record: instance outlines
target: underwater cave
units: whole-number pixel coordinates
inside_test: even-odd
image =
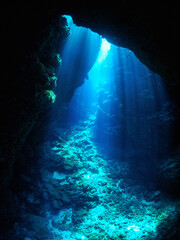
[[[84,6],[71,8],[65,5],[55,7],[48,4],[43,6],[25,5],[11,9],[8,4],[4,8],[6,14],[16,21],[5,23],[3,30],[6,37],[2,54],[4,58],[2,87],[0,101],[2,112],[0,128],[1,133],[0,144],[0,240],[137,240],[180,240],[180,140],[179,135],[180,105],[177,63],[170,62],[170,54],[163,52],[164,29],[161,25],[164,14],[158,16],[160,4],[149,6],[154,10],[148,15],[145,5],[143,14],[138,6],[130,5],[129,1],[121,1],[121,16],[115,6],[104,8]],[[9,40],[14,37],[14,46],[10,46]],[[164,11],[170,8],[165,4]],[[20,25],[23,16],[25,23]],[[30,18],[33,12],[34,19]]]

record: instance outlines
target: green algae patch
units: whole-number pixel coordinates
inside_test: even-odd
[[[51,90],[46,90],[45,93],[49,100],[53,103],[55,103],[56,97],[55,93]]]

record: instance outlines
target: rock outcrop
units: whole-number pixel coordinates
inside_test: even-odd
[[[162,188],[168,192],[172,193],[178,196],[180,195],[180,190],[179,192],[180,186],[180,149],[174,153],[171,157],[166,160],[160,165],[159,178],[159,186],[160,184]]]

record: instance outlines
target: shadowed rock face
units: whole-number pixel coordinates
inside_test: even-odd
[[[2,21],[4,24],[5,35],[2,36],[10,43],[8,47],[10,53],[12,54],[11,48],[14,49],[16,45],[20,45],[22,51],[24,48],[28,49],[33,46],[34,41],[38,40],[39,34],[39,29],[44,29],[46,32],[47,23],[53,18],[61,14],[68,14],[72,16],[75,22],[79,25],[91,28],[93,31],[97,32],[107,38],[111,43],[129,48],[133,51],[140,60],[152,70],[169,80],[170,83],[177,83],[179,79],[178,59],[179,53],[178,18],[178,5],[171,3],[158,1],[134,2],[128,0],[126,1],[120,1],[116,4],[106,3],[96,5],[84,3],[69,4],[57,2],[53,4],[48,1],[43,1],[43,5],[39,3],[27,5],[26,3],[22,4],[8,5],[2,9]]]
[[[150,1],[142,3],[126,1],[122,1],[121,3],[111,5],[109,2],[103,4],[103,6],[92,6],[92,8],[88,6],[88,14],[86,6],[77,9],[75,13],[72,9],[71,13],[77,23],[81,25],[87,26],[104,36],[111,42],[117,45],[120,45],[131,49],[142,62],[152,70],[169,80],[170,83],[178,83],[179,70],[177,68],[178,63],[177,62],[179,54],[179,43],[178,45],[179,38],[177,33],[178,25],[178,15],[176,11],[176,6],[166,3],[161,4],[160,1]]]
[[[57,74],[55,70],[60,63],[59,58],[60,51],[59,44],[67,37],[69,32],[62,19],[60,20],[59,15],[64,14],[71,14],[76,24],[91,28],[93,31],[97,32],[114,44],[131,49],[140,60],[152,70],[159,74],[171,85],[175,85],[177,87],[168,87],[173,98],[177,101],[179,80],[179,73],[178,58],[179,60],[178,11],[177,6],[159,1],[144,1],[144,4],[130,1],[120,1],[116,4],[105,2],[101,6],[87,3],[72,5],[56,1],[55,3],[48,1],[43,1],[43,3],[29,4],[26,3],[4,4],[1,9],[1,55],[2,59],[1,66],[1,78],[0,101],[1,111],[0,130],[1,134],[0,145],[0,189],[5,192],[2,207],[2,215],[6,217],[14,213],[14,201],[11,197],[8,188],[13,172],[13,165],[17,158],[17,155],[22,148],[32,130],[40,121],[42,114],[48,110],[52,103],[52,96],[51,92],[56,85]]]

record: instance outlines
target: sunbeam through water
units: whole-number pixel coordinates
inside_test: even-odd
[[[47,187],[52,199],[56,196],[52,203],[52,210],[47,211],[48,223],[48,228],[56,239],[74,239],[105,240],[114,239],[137,240],[141,239],[152,240],[158,236],[158,231],[161,227],[162,222],[166,220],[174,210],[174,205],[166,200],[158,189],[156,169],[168,150],[169,128],[168,124],[160,117],[168,106],[168,96],[162,80],[158,75],[152,72],[138,60],[132,51],[112,44],[89,29],[75,26],[70,16],[66,16],[71,32],[64,45],[62,53],[62,65],[59,72],[61,85],[63,90],[59,95],[66,101],[60,111],[60,119],[56,124],[56,129],[58,133],[58,139],[48,151],[52,151],[57,166],[53,173],[48,175],[50,182]]]
[[[112,3],[101,6],[84,1],[79,9],[79,4],[63,1],[52,4],[48,1],[30,4],[25,1],[22,5],[22,12],[17,0],[13,5],[7,1],[3,1],[4,23],[1,28],[3,42],[2,47],[1,97],[0,152],[0,240],[180,240],[180,106],[178,61],[177,14],[172,15],[167,4],[160,4],[160,1],[144,1],[143,5],[137,2],[121,0],[118,8]],[[58,14],[71,13],[73,17],[65,15],[58,15]],[[13,21],[8,17],[12,16]]]

